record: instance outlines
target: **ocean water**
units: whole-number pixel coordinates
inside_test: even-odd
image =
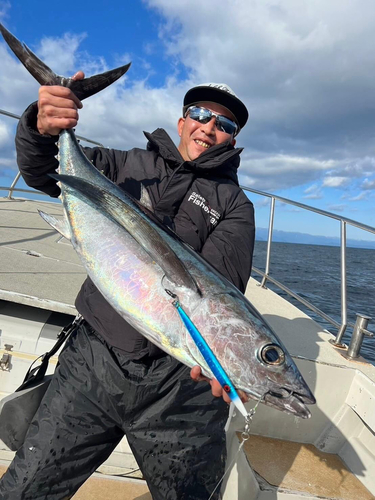
[[[272,243],[270,275],[313,304],[341,324],[340,256],[340,247],[281,243]],[[375,333],[375,250],[369,249],[347,248],[347,288],[348,322],[355,323],[357,312],[372,317],[368,327],[369,331]],[[267,286],[311,316],[316,321],[336,336],[337,331],[334,327],[269,282]],[[253,265],[264,272],[266,259],[266,242],[256,241],[254,253]],[[361,354],[375,365],[375,338],[365,337]],[[344,342],[349,344],[352,330],[350,326],[344,336]],[[253,278],[260,280],[260,276],[253,272]]]

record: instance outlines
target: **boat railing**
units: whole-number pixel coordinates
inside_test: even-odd
[[[26,189],[16,188],[16,185],[21,176],[20,172],[18,172],[10,187],[0,186],[0,191],[9,191],[7,196],[10,200],[14,191],[24,193],[31,193],[48,196],[47,194],[33,190]],[[77,139],[102,147],[105,147],[101,143],[79,135],[76,135]],[[2,109],[0,109],[0,115],[2,115],[13,118],[17,120],[21,118],[19,115],[12,113]]]
[[[253,266],[253,271],[262,277],[260,287],[266,287],[267,280],[272,283],[329,323],[337,330],[336,338],[331,340],[332,344],[338,347],[343,347],[342,338],[348,326],[355,329],[353,323],[348,322],[347,315],[347,261],[346,257],[347,243],[346,233],[347,225],[375,234],[375,228],[345,217],[304,204],[282,197],[265,192],[253,189],[246,186],[240,186],[245,191],[250,192],[270,199],[270,212],[268,230],[267,246],[265,270],[262,271]],[[310,211],[338,221],[340,225],[340,247],[341,263],[340,261],[341,277],[340,285],[341,293],[341,323],[338,322],[297,293],[278,281],[270,275],[271,267],[271,261],[272,239],[276,205],[276,201]],[[16,187],[17,183],[20,178],[20,173],[18,172],[10,187],[0,186],[0,191],[4,190],[8,191],[7,198],[12,199],[13,192],[30,193],[40,195],[44,195],[45,193],[30,189],[22,189]],[[81,136],[77,136],[78,139],[96,145],[103,147],[101,143]],[[20,116],[0,109],[0,114],[20,120]],[[371,332],[362,327],[359,333],[364,335],[373,336]]]
[[[270,214],[269,218],[265,272],[253,267],[254,272],[262,276],[261,287],[265,287],[268,280],[269,281],[291,296],[338,329],[336,339],[332,339],[332,344],[338,347],[343,347],[342,338],[348,326],[355,328],[354,324],[348,322],[347,315],[347,260],[346,256],[347,246],[347,239],[346,234],[348,225],[355,227],[361,230],[375,234],[375,228],[361,223],[357,221],[292,200],[265,192],[253,189],[246,186],[240,186],[245,191],[250,192],[270,199]],[[293,206],[322,215],[322,216],[337,220],[340,224],[340,253],[341,257],[340,268],[341,279],[340,283],[341,295],[341,323],[339,323],[308,301],[290,289],[286,286],[270,276],[272,242],[272,238],[276,205],[276,201]],[[371,332],[364,328],[361,330],[365,335],[374,336]]]

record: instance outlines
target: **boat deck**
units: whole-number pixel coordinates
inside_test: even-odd
[[[75,314],[74,300],[86,276],[86,273],[70,243],[63,238],[42,219],[38,213],[38,208],[58,218],[63,214],[62,205],[57,203],[29,200],[0,198],[0,275],[1,279],[0,294],[0,299],[20,303],[67,314]]]
[[[94,475],[90,477],[72,498],[75,500],[100,500],[104,499],[119,500],[152,500],[152,497],[144,480],[111,476],[107,476],[95,473]],[[0,465],[0,477],[4,474],[6,467]]]
[[[310,498],[347,500],[374,500],[374,496],[370,493],[348,468],[342,460],[335,454],[322,452],[312,445],[293,442],[259,436],[251,435],[244,445],[245,454],[251,467],[256,474],[261,491],[265,494],[275,492],[290,494],[292,499],[300,496]],[[263,498],[261,493],[259,499]]]

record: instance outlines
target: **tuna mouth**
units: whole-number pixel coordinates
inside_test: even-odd
[[[289,390],[285,388],[282,388],[277,391],[269,391],[265,394],[263,399],[266,404],[280,410],[302,418],[310,418],[311,414],[306,405],[309,404],[315,404],[316,400],[310,390],[305,391],[304,394]]]

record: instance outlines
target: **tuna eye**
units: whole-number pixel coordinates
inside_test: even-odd
[[[263,347],[260,352],[260,358],[263,363],[270,365],[279,365],[283,364],[285,360],[285,356],[283,350],[277,345],[270,344]]]

